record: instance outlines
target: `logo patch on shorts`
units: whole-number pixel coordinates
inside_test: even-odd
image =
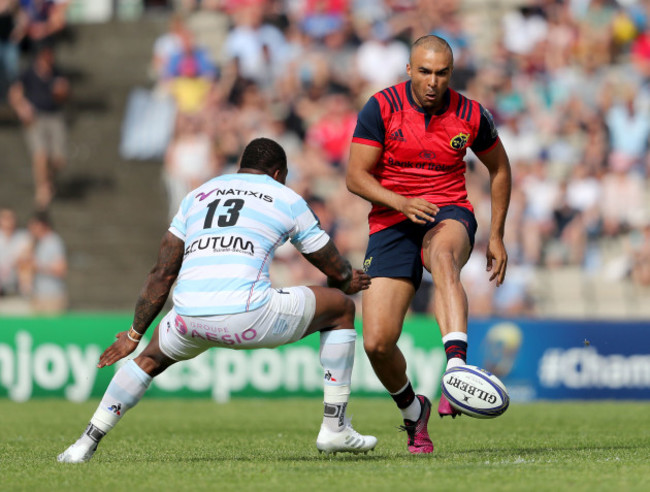
[[[373,258],[374,257],[370,257],[366,259],[365,259],[363,264],[363,268],[364,272],[367,272],[371,265]]]
[[[175,327],[178,332],[183,335],[187,334],[188,330],[186,323],[180,315],[177,315],[175,319]]]
[[[281,335],[288,329],[288,325],[287,321],[283,319],[278,319],[275,323],[272,330],[272,334],[277,335]]]

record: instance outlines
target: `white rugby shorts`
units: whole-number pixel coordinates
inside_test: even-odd
[[[195,357],[209,348],[216,347],[235,349],[271,348],[295,342],[303,337],[315,314],[315,295],[309,287],[300,286],[278,289],[271,289],[271,299],[262,307],[250,312],[202,317],[184,316],[177,314],[174,308],[163,318],[159,326],[159,343],[161,351],[168,357],[177,361],[187,360]]]

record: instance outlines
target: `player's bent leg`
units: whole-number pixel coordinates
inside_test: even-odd
[[[161,373],[175,361],[166,356],[160,351],[157,327],[151,341],[142,353],[136,359],[128,361],[117,371],[110,383],[98,407],[86,429],[77,441],[70,446],[62,453],[58,455],[57,460],[63,463],[81,463],[89,461],[94,454],[101,440],[121,419],[127,411],[138,403],[149,386],[153,377]]]
[[[325,330],[354,329],[355,305],[351,298],[339,290],[332,288],[313,286],[308,287],[314,294],[315,299],[314,314],[310,324],[306,330],[303,337],[318,332]]]
[[[364,347],[376,373],[396,403],[404,420],[403,430],[407,431],[408,437],[407,448],[413,454],[433,453],[433,443],[429,437],[427,428],[431,407],[429,400],[425,396],[415,394],[406,374],[406,362],[403,355],[397,346],[404,318],[414,294],[414,287],[410,280],[380,277],[374,279],[371,288],[364,292],[363,302],[364,316]],[[384,299],[391,299],[391,303],[386,303]]]
[[[396,392],[406,384],[406,362],[402,353],[398,347],[397,342],[401,334],[403,321],[415,291],[412,283],[408,279],[379,277],[373,279],[370,288],[363,292],[362,300],[363,316],[363,332],[364,348],[376,374],[386,389],[391,393]],[[390,302],[385,301],[390,298]]]
[[[460,280],[460,272],[469,257],[471,246],[466,228],[459,222],[455,220],[444,220],[426,235],[423,244],[423,256],[425,260],[425,266],[432,274],[434,285],[434,312],[439,325],[448,360],[464,364],[466,359],[468,306],[466,293]],[[438,413],[440,417],[449,416],[453,418],[461,414],[451,406],[442,394],[438,406]]]
[[[142,370],[152,378],[160,374],[173,364],[177,362],[177,360],[171,358],[163,352],[160,347],[160,324],[155,330],[152,338],[146,348],[134,360]]]
[[[345,414],[350,395],[351,376],[354,360],[356,337],[354,326],[355,305],[349,297],[334,289],[318,287],[311,287],[315,297],[314,317],[306,332],[308,334],[320,330],[320,358],[324,373],[324,412],[322,425],[316,441],[318,452],[333,453],[342,452],[365,453],[375,448],[377,441],[376,437],[359,434],[352,426]]]
[[[467,231],[461,222],[447,219],[443,221],[427,233],[423,242],[423,251],[424,265],[431,273],[434,285],[434,311],[442,336],[452,332],[467,332],[467,319],[468,315],[467,298],[460,279],[461,270],[467,261],[471,251],[471,245]]]

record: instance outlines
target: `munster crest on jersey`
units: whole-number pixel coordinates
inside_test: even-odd
[[[450,145],[453,149],[457,150],[461,150],[467,145],[470,134],[468,133],[459,133],[450,140]]]

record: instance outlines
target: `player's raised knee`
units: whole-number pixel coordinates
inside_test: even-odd
[[[433,274],[438,273],[446,275],[457,275],[460,271],[460,264],[458,259],[454,252],[449,250],[445,250],[443,251],[436,251],[431,256],[431,270]]]
[[[349,296],[345,295],[341,295],[340,305],[340,309],[339,324],[347,328],[354,328],[354,323],[356,307],[354,302]]]
[[[366,336],[364,333],[364,349],[366,353],[371,360],[382,360],[391,357],[395,348],[395,344],[391,341],[382,339],[379,337]]]

